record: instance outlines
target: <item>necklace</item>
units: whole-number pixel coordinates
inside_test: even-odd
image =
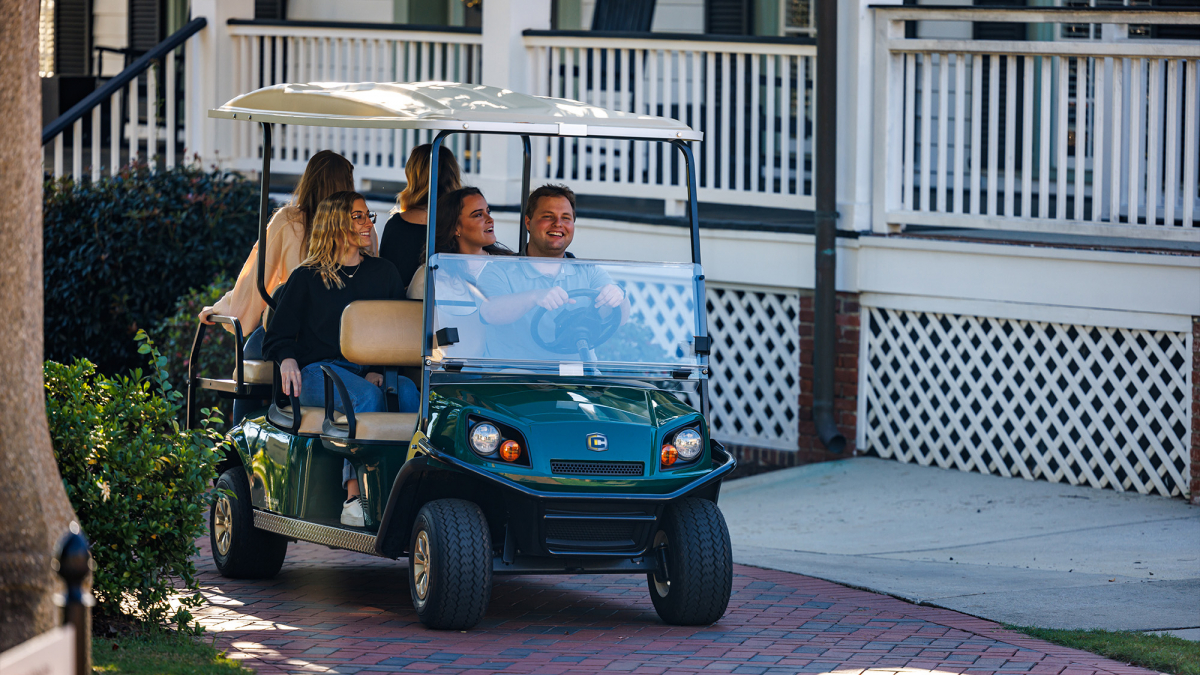
[[[346,275],[347,278],[352,279],[360,271],[361,267],[361,263],[358,265],[354,266],[354,273],[346,272],[347,266],[343,265],[341,268],[342,272]]]

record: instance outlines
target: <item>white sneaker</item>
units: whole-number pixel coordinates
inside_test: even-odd
[[[358,497],[350,497],[343,505],[340,521],[343,525],[355,527],[364,527],[364,514],[362,504]]]

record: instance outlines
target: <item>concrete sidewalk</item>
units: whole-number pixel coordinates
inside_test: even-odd
[[[1180,500],[925,467],[872,458],[856,458],[767,473],[726,483],[719,501],[730,527],[737,563],[804,574],[946,608],[1005,623],[1053,628],[1103,628],[1113,630],[1169,630],[1183,637],[1200,640],[1200,509]]]

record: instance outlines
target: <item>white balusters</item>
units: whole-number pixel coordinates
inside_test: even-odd
[[[165,84],[166,88],[165,109],[165,130],[166,134],[165,153],[166,168],[170,169],[176,166],[176,99],[175,95],[176,87],[175,55],[173,50],[166,56],[166,71]]]
[[[919,177],[916,181],[919,185],[919,196],[916,206],[923,211],[929,211],[932,194],[930,178],[932,174],[933,166],[930,157],[931,148],[932,126],[931,108],[933,95],[932,82],[932,55],[928,53],[922,53],[920,62],[921,78],[921,105],[920,134]]]
[[[82,178],[82,146],[83,126],[82,117],[73,123],[72,130],[72,169],[71,173],[73,180],[78,181]]]
[[[811,131],[805,115],[812,98],[805,79],[805,57],[815,54],[814,46],[691,42],[686,40],[537,37],[526,38],[530,68],[541,72],[549,64],[551,78],[530,78],[535,94],[571,98],[611,109],[674,117],[706,133],[705,142],[695,149],[699,163],[697,181],[702,201],[811,208],[811,164],[804,155],[811,153]],[[562,179],[580,192],[675,200],[684,198],[684,168],[672,147],[641,141],[617,141],[583,138],[539,144],[535,166],[547,167],[541,174]]]
[[[1197,81],[1197,59],[1188,60],[1186,81],[1188,85],[1185,98],[1183,161],[1183,190],[1182,219],[1185,227],[1192,223],[1197,195],[1197,171],[1196,167],[1197,157],[1197,111],[1199,87]]]
[[[1017,87],[1017,76],[1016,57],[1010,55],[1003,57],[1006,62],[1005,114],[1004,147],[1004,174],[1005,178],[1004,187],[1003,215],[1011,218],[1014,214],[1014,209],[1016,140],[1017,136],[1016,131],[1017,118],[1016,113]]]
[[[1182,144],[1178,136],[1179,76],[1179,60],[1172,59],[1167,61],[1167,76],[1165,136],[1163,146],[1166,154],[1163,185],[1164,191],[1164,224],[1168,227],[1173,227],[1174,223],[1178,183],[1177,160]]]
[[[1022,145],[1021,196],[1021,204],[1020,215],[1024,218],[1031,217],[1032,203],[1033,152],[1034,122],[1034,57],[1027,55],[1022,58],[1024,67],[1023,98],[1023,115],[1022,119],[1023,129]]]
[[[947,187],[948,175],[947,167],[948,139],[948,109],[950,93],[949,86],[949,54],[938,54],[938,87],[937,148],[936,175],[931,181],[931,185],[936,191],[936,197],[930,196],[930,209],[948,210],[945,201],[948,195]]]
[[[1045,231],[1200,241],[1200,229],[1195,223],[1198,149],[1196,67],[1200,46],[1151,40],[1108,43],[1075,41],[1013,42],[906,38],[894,31],[881,31],[882,52],[876,77],[879,115],[896,123],[877,124],[874,142],[886,170],[875,175],[886,183],[875,195],[896,195],[880,212],[886,223]],[[880,8],[877,13],[926,12]]]

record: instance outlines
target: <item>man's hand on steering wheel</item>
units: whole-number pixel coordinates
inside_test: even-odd
[[[562,306],[569,303],[573,304],[576,302],[568,297],[568,292],[562,288],[557,286],[547,289],[535,302],[536,305],[550,311],[557,309]]]
[[[624,300],[624,292],[617,284],[608,284],[600,289],[597,295],[594,306],[597,308],[606,307],[619,307]]]

